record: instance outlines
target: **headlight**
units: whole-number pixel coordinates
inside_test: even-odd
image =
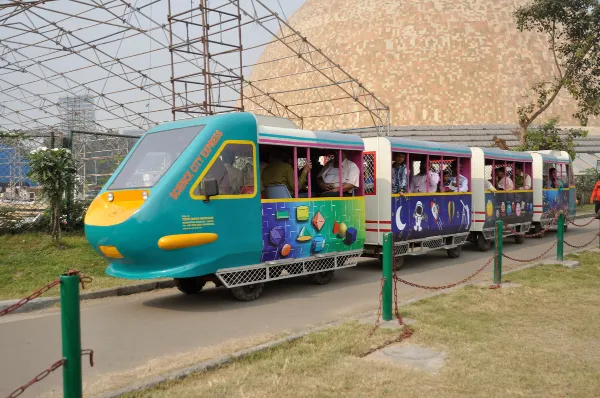
[[[142,197],[144,201],[145,200],[147,199],[149,195],[147,191],[143,191],[142,193]]]
[[[110,202],[112,202],[114,199],[114,194],[111,192],[109,192],[107,196],[107,200]]]

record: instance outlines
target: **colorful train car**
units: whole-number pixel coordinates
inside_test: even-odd
[[[405,255],[419,255],[429,251],[442,249],[447,251],[449,257],[456,258],[460,256],[462,246],[465,242],[471,230],[471,151],[468,147],[405,139],[397,137],[365,137],[365,176],[370,176],[374,182],[365,192],[365,200],[367,205],[366,218],[366,235],[365,252],[372,256],[379,256],[382,248],[382,232],[393,232],[397,267],[401,265]]]
[[[503,236],[514,236],[515,242],[519,244],[523,243],[525,238],[521,234],[529,231],[533,220],[534,210],[534,203],[532,179],[533,159],[531,154],[524,152],[516,152],[487,148],[471,148],[473,155],[473,228],[469,240],[475,243],[480,251],[487,251],[493,247],[496,234],[496,221],[501,220],[505,226]]]
[[[262,293],[264,281],[308,274],[316,284],[329,283],[336,269],[354,266],[362,253],[365,236],[362,163],[363,141],[357,136],[299,130],[289,120],[258,116],[248,113],[233,113],[161,124],[144,134],[90,206],[85,219],[86,236],[91,245],[110,261],[107,272],[111,276],[131,279],[174,278],[180,290],[186,293],[196,293],[209,281],[227,287],[239,300],[255,300]],[[316,185],[311,186],[313,170],[298,176],[298,157],[301,152],[305,162],[314,157],[330,160],[323,167],[323,174],[315,175],[317,182],[327,192],[320,192]],[[264,186],[260,174],[270,172],[277,177],[282,173],[293,176],[286,183]],[[340,170],[351,163],[355,165],[352,177],[357,186],[349,190]],[[275,164],[270,170],[260,167],[260,151],[270,151]],[[284,152],[292,155],[294,163],[283,157]],[[337,169],[340,178],[334,182]]]
[[[538,233],[541,238],[544,234],[543,231],[548,228],[556,217],[559,211],[564,211],[568,216],[573,217],[576,213],[576,193],[572,161],[568,153],[564,151],[536,151],[530,153],[532,157],[535,176],[534,181],[534,203],[533,232]],[[568,228],[568,223],[565,222],[565,228]]]

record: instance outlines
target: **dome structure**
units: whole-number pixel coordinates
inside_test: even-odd
[[[532,94],[530,87],[537,82],[552,79],[555,67],[546,37],[538,33],[517,31],[513,11],[530,0],[308,0],[289,20],[291,26],[389,106],[392,126],[499,124],[513,124],[517,122],[517,107],[527,103]],[[340,114],[332,127],[328,118],[305,119],[304,128],[341,128],[364,127],[373,125],[368,114],[355,112],[347,106],[337,109],[335,89],[323,74],[311,72],[303,60],[290,55],[289,49],[279,41],[267,45],[248,79],[287,104],[304,104],[290,108],[303,115],[322,114]],[[576,110],[576,102],[564,91],[536,123],[560,115],[561,125],[579,125],[572,115]],[[318,96],[332,101],[318,102],[314,92],[304,92],[303,87],[320,87]],[[600,126],[600,118],[590,118],[589,126]],[[306,52],[306,60],[312,55]],[[320,64],[317,58],[312,64]]]

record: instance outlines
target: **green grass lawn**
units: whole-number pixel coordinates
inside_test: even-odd
[[[93,250],[88,243],[83,234],[67,234],[63,236],[62,243],[60,247],[53,242],[50,236],[40,233],[24,233],[26,234],[6,235],[0,236],[0,300],[21,298],[31,293],[47,283],[56,279],[63,273],[71,269],[79,269],[83,274],[93,277],[93,282],[86,286],[86,290],[96,290],[111,287],[131,284],[140,282],[109,277],[105,272],[107,261]],[[59,294],[58,288],[49,292],[44,296],[55,296]]]
[[[586,214],[591,213],[592,215],[595,211],[595,205],[593,204],[587,204],[583,205],[577,206],[576,211],[578,215]]]
[[[200,397],[436,397],[597,397],[600,387],[600,255],[591,252],[580,255],[582,266],[576,270],[557,266],[540,266],[510,274],[505,278],[522,286],[513,288],[491,289],[487,286],[472,285],[448,294],[426,299],[401,309],[404,315],[416,320],[413,336],[399,345],[414,344],[446,352],[446,363],[436,375],[419,370],[360,358],[360,354],[398,332],[381,329],[372,337],[367,336],[372,327],[353,322],[310,335],[300,340],[242,359],[213,371],[195,375],[179,381],[164,383],[153,389],[125,395],[130,398],[151,397],[171,398]]]

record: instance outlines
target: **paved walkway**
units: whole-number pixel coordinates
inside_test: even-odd
[[[222,343],[231,339],[244,338],[263,333],[291,332],[347,315],[376,309],[380,284],[380,266],[378,261],[364,260],[357,267],[337,272],[333,282],[325,286],[313,286],[300,279],[293,279],[268,284],[262,297],[255,302],[245,303],[233,301],[225,289],[209,289],[196,296],[186,296],[173,289],[123,297],[90,301],[82,304],[82,334],[83,348],[93,348],[96,353],[96,367],[90,368],[84,361],[84,381],[91,384],[107,373],[122,372],[144,364],[153,359]],[[60,318],[57,308],[34,313],[10,315],[0,319],[0,396],[5,396],[18,386],[27,382],[45,367],[61,357]],[[467,276],[482,265],[493,253],[480,253],[471,245],[466,245],[460,259],[450,260],[443,251],[408,259],[400,275],[409,281],[424,284],[443,284],[455,282]],[[510,238],[504,243],[505,252],[516,258],[531,258],[545,251],[556,238],[556,232],[548,232],[545,238],[528,240],[522,245],[516,245]],[[45,392],[61,390],[62,372],[58,371],[26,392],[22,397],[33,397]],[[590,240],[599,228],[595,221],[591,226],[584,228],[570,228],[565,238],[572,244],[582,244]],[[404,300],[425,295],[429,292],[402,285],[399,289],[399,298]],[[518,265],[504,260],[505,270]],[[489,278],[492,271],[491,265],[481,276]]]

